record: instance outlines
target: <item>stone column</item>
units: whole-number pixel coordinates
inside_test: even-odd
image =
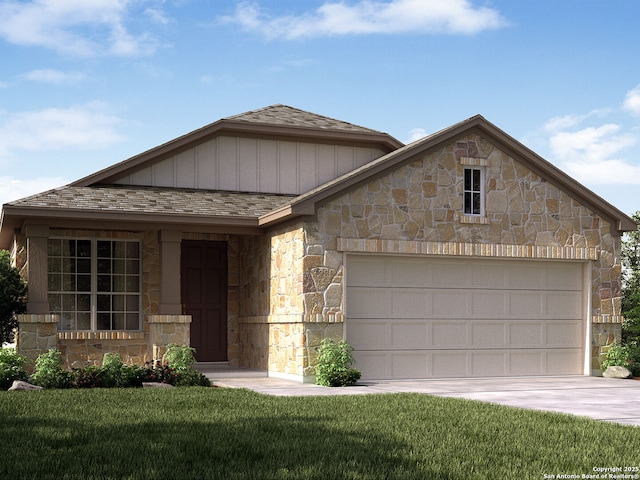
[[[161,360],[166,351],[168,344],[186,345],[190,345],[190,324],[192,319],[190,315],[150,315],[147,320],[150,325],[150,348],[153,360]]]
[[[44,225],[31,225],[27,224],[25,229],[27,241],[27,260],[28,264],[27,277],[28,290],[27,305],[27,313],[32,314],[50,314],[48,298],[48,255],[47,251],[48,245],[49,227]]]
[[[160,296],[158,310],[159,315],[182,315],[181,296],[181,282],[180,278],[181,247],[182,233],[178,231],[161,230],[159,235],[160,245]]]
[[[46,352],[52,348],[57,348],[57,323],[59,319],[58,315],[46,314],[22,314],[17,316],[18,320],[18,331],[16,335],[16,352],[22,355],[33,361],[41,354]]]

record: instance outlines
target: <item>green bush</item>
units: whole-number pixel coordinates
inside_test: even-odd
[[[316,379],[316,384],[333,387],[353,385],[361,376],[361,372],[352,367],[354,360],[352,354],[353,349],[348,343],[343,340],[336,342],[331,339],[324,339],[321,343],[318,350],[318,361],[315,367]]]
[[[31,383],[47,388],[71,388],[73,381],[73,374],[62,367],[63,364],[61,352],[52,347],[49,351],[38,356],[35,363],[35,371],[31,378]]]
[[[28,377],[24,368],[27,361],[26,357],[23,356],[16,353],[15,349],[4,348],[0,348],[0,390],[6,390],[12,386],[14,380],[20,380],[25,381]]]
[[[134,387],[141,387],[143,382],[147,380],[149,374],[147,368],[134,365],[128,365],[123,363],[118,354],[112,353],[106,355],[102,366],[89,366],[82,368],[76,368],[72,370],[73,378],[73,386],[77,388],[106,388],[119,387],[123,388]]]
[[[169,344],[166,351],[165,356],[166,361],[169,368],[174,374],[171,382],[166,382],[178,386],[210,386],[210,382],[208,378],[193,368],[196,362],[195,355],[195,349],[186,345]]]
[[[172,345],[168,350],[170,363],[163,364],[159,362],[142,366],[124,364],[120,357],[117,353],[105,353],[102,366],[89,365],[83,368],[75,368],[70,372],[62,368],[62,353],[55,349],[51,349],[37,358],[35,372],[31,377],[31,382],[45,388],[118,388],[141,387],[144,382],[152,382],[165,383],[177,386],[211,386],[208,378],[194,368],[195,360],[194,351],[191,347]]]
[[[602,363],[602,369],[604,370],[611,366],[622,366],[630,370],[634,376],[640,376],[640,346],[634,345],[624,345],[612,344],[607,351],[605,359]]]

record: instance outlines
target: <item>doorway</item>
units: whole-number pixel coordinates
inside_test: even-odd
[[[216,362],[227,361],[227,243],[222,241],[183,240],[181,247],[181,294],[184,314],[191,315],[192,319],[190,338],[191,345],[196,351],[195,355],[198,362]]]

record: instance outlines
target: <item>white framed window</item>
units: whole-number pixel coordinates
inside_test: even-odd
[[[483,189],[484,182],[483,168],[464,167],[463,196],[464,214],[480,216],[484,214],[484,187]]]
[[[48,296],[51,312],[60,315],[59,330],[111,331],[116,330],[139,331],[141,327],[141,246],[139,240],[50,238],[48,242]]]

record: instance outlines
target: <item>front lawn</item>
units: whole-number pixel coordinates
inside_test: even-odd
[[[558,414],[528,411],[465,400],[406,394],[317,397],[271,397],[244,390],[193,387],[168,389],[125,389],[47,390],[32,392],[0,392],[0,478],[29,479],[372,479],[511,479],[530,478],[541,479],[545,476],[594,474],[594,467],[640,467],[640,428],[605,423]]]

